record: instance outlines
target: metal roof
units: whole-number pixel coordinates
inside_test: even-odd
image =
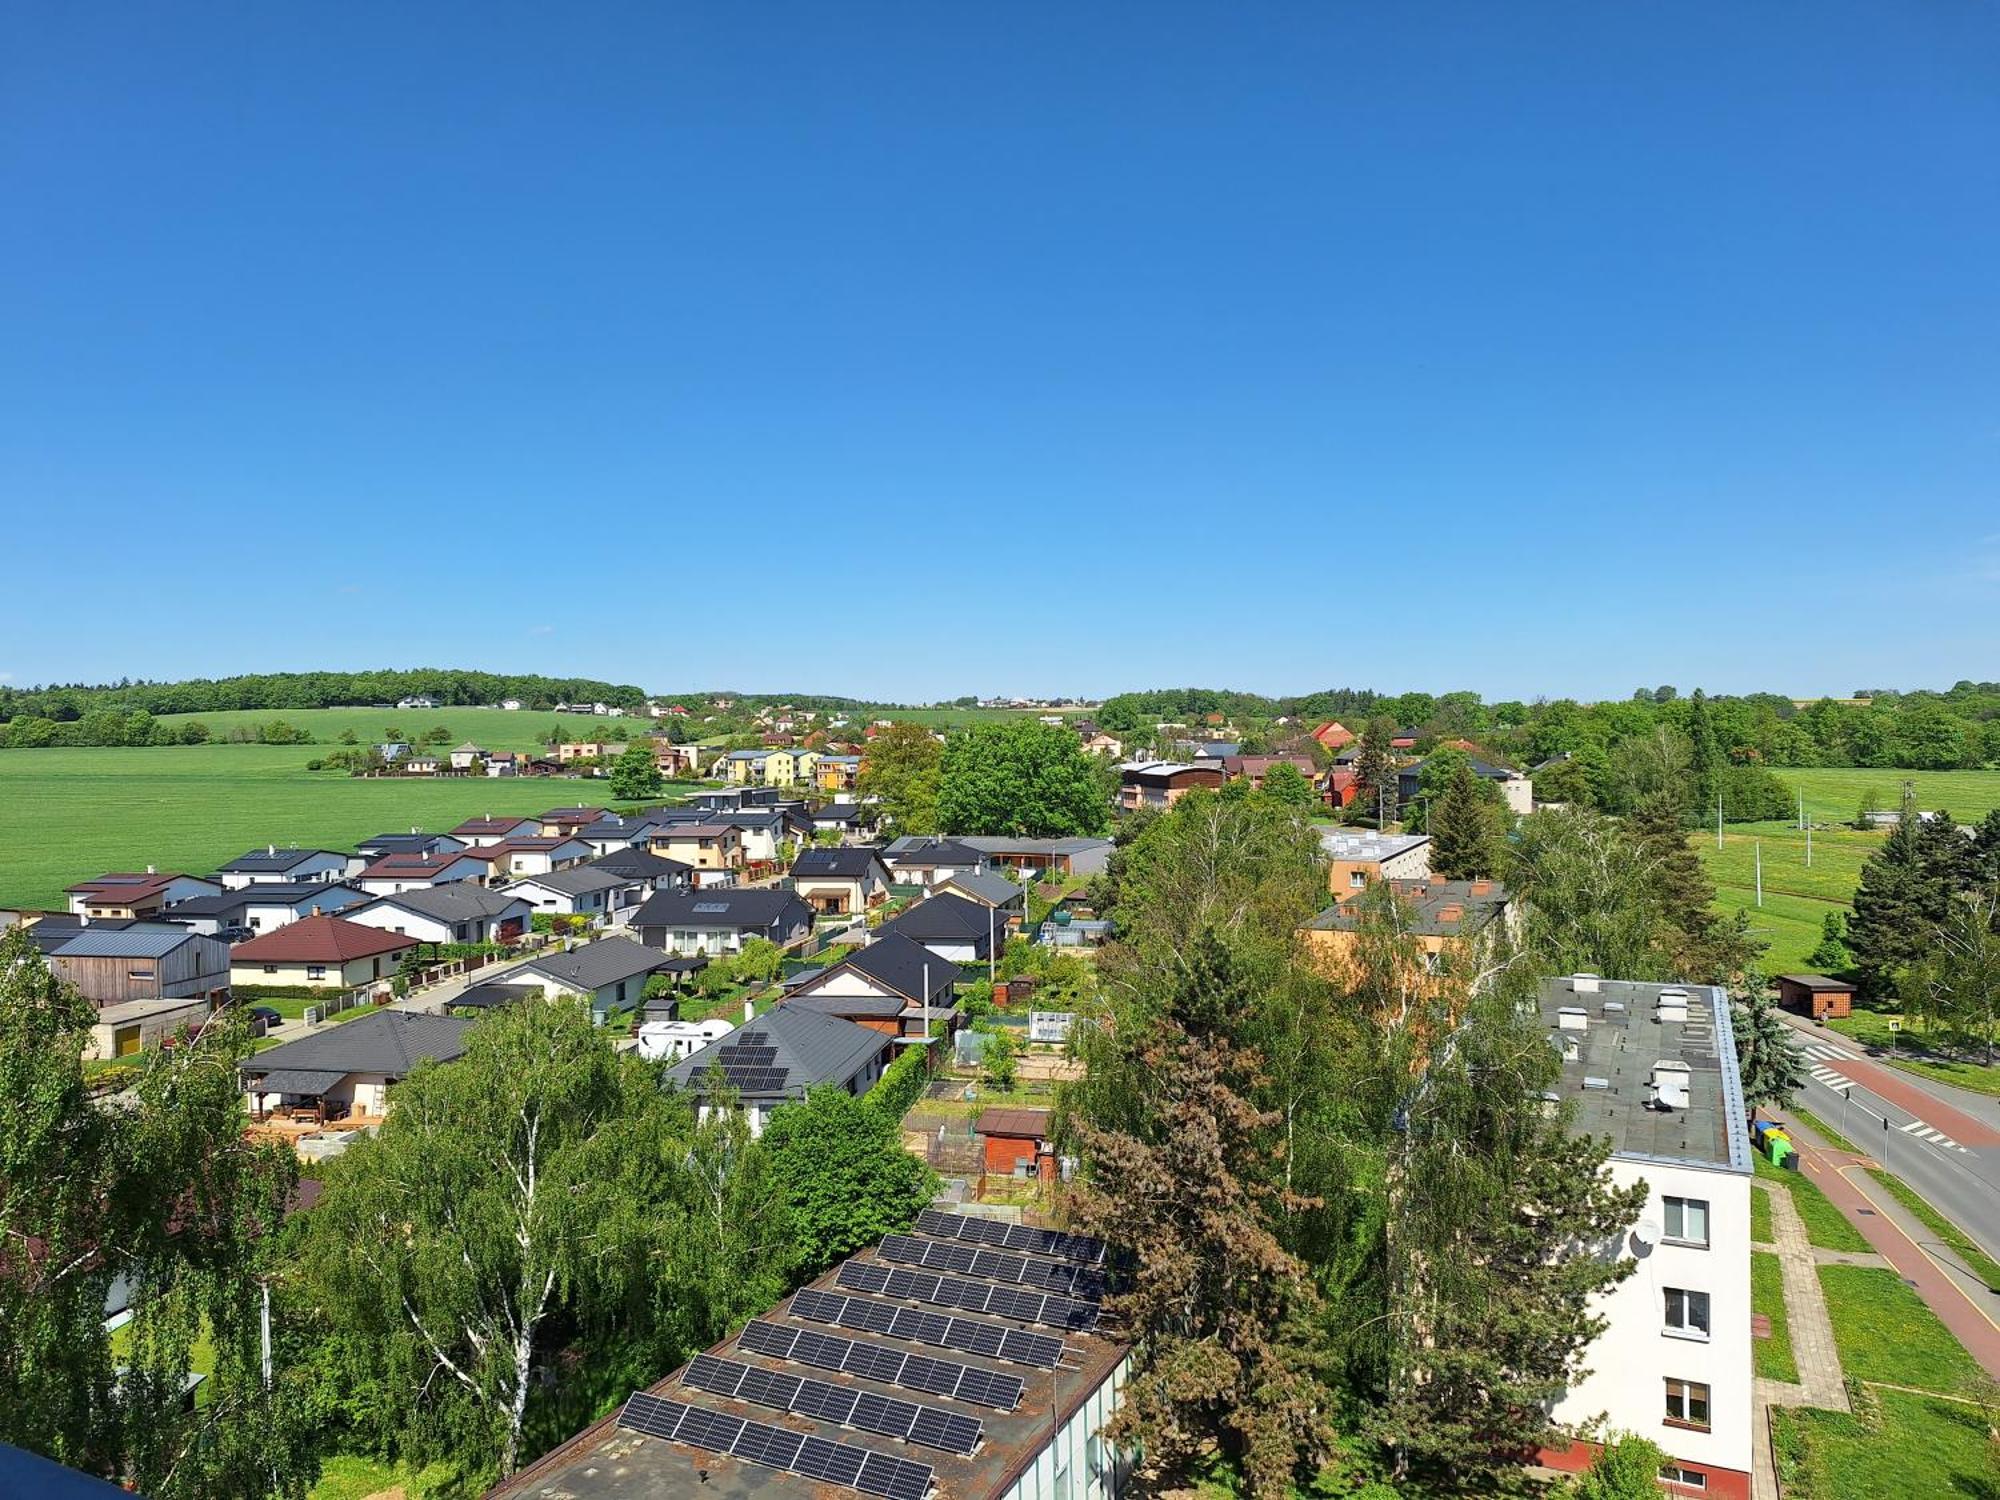
[[[274,1072],[380,1073],[392,1076],[405,1076],[421,1059],[450,1060],[463,1053],[471,1020],[384,1009],[350,1022],[330,1026],[246,1059],[239,1070],[245,1078],[267,1077]]]
[[[160,958],[188,942],[197,940],[197,935],[182,927],[164,927],[138,924],[115,930],[106,930],[93,923],[55,949],[52,956],[67,958],[97,957]]]

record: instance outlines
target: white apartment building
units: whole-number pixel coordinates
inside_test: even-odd
[[[1661,1483],[1664,1495],[1751,1500],[1754,1406],[1751,1341],[1750,1246],[1751,1149],[1726,994],[1719,987],[1620,982],[1585,975],[1549,981],[1541,995],[1542,1016],[1563,1056],[1561,1097],[1575,1106],[1577,1131],[1611,1138],[1610,1176],[1620,1185],[1646,1183],[1646,1205],[1614,1251],[1636,1259],[1635,1272],[1596,1301],[1608,1327],[1583,1357],[1587,1373],[1553,1408],[1558,1426],[1578,1426],[1601,1415],[1608,1429],[1650,1438],[1672,1457]],[[1575,1470],[1588,1466],[1593,1450],[1581,1443],[1541,1456],[1552,1467]]]

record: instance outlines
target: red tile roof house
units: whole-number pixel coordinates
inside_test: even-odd
[[[1357,736],[1337,721],[1330,721],[1320,725],[1312,731],[1311,738],[1329,750],[1337,751],[1355,742]]]
[[[329,915],[316,914],[234,947],[230,953],[230,979],[232,986],[300,986],[338,990],[358,987],[394,975],[401,952],[418,947],[418,939]]]

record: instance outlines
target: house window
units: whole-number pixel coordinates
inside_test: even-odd
[[[1710,1297],[1708,1293],[1669,1287],[1664,1289],[1664,1317],[1665,1331],[1673,1335],[1706,1340],[1710,1332]]]
[[[1691,1469],[1672,1462],[1661,1467],[1659,1478],[1662,1483],[1694,1491],[1705,1491],[1707,1474],[1703,1471]]]
[[[275,975],[278,971],[278,967],[273,964],[267,964],[263,966],[263,972],[268,975]]]
[[[127,970],[127,981],[150,981],[154,977],[151,971],[141,969]]]
[[[1706,1384],[1669,1378],[1665,1382],[1665,1420],[1668,1425],[1692,1428],[1701,1431],[1710,1431],[1710,1388]]]
[[[1709,1245],[1709,1205],[1707,1200],[1669,1196],[1664,1199],[1665,1225],[1665,1238],[1681,1244],[1699,1246],[1705,1248]]]
[[[1366,872],[1356,870],[1350,872],[1349,879],[1350,889],[1364,889],[1367,882]]]
[[[326,969],[324,965],[313,964],[307,966],[307,977],[309,981],[323,980],[326,975]]]

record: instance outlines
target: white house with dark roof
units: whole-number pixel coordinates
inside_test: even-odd
[[[549,914],[607,919],[623,906],[636,903],[642,883],[586,864],[518,880],[505,887],[508,893],[532,905],[536,911]]]
[[[378,1119],[387,1113],[392,1088],[423,1061],[449,1062],[463,1053],[467,1044],[468,1019],[384,1009],[338,1025],[327,1026],[246,1059],[239,1067],[250,1112],[260,1119],[276,1108],[314,1110],[327,1120],[354,1116]]]
[[[382,896],[342,913],[347,920],[434,944],[511,943],[528,933],[534,909],[529,902],[506,891],[490,889],[470,880]]]
[[[258,882],[234,893],[242,898],[242,924],[255,933],[268,932],[311,915],[342,912],[365,901],[366,894],[351,886],[338,883],[286,883]]]
[[[221,867],[216,876],[225,889],[237,889],[256,883],[282,883],[335,882],[345,879],[358,865],[356,858],[344,853],[318,849],[285,848],[272,844],[261,850],[253,850]]]
[[[828,1084],[859,1096],[872,1087],[893,1055],[893,1040],[881,1032],[832,1015],[786,1002],[737,1028],[716,1043],[693,1053],[667,1072],[667,1083],[695,1094],[701,1119],[712,1113],[707,1094],[710,1079],[719,1071],[733,1091],[753,1135],[760,1135],[772,1111],[786,1102],[803,1098],[809,1088]]]
[[[716,957],[737,954],[749,939],[765,938],[786,949],[803,941],[812,932],[812,912],[795,892],[773,888],[660,892],[633,911],[628,924],[646,945],[675,955]]]
[[[539,984],[548,995],[569,995],[587,1000],[600,1025],[613,1012],[634,1008],[641,1002],[648,977],[667,966],[667,954],[623,937],[605,937],[568,951],[544,954],[508,973],[509,982]]]

